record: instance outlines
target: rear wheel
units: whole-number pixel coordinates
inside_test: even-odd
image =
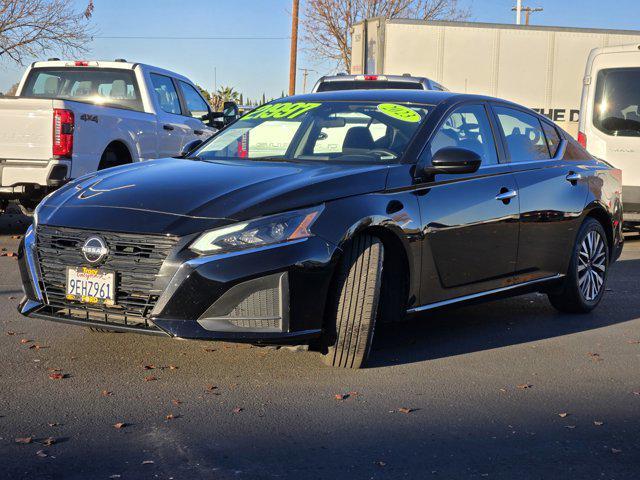
[[[335,325],[333,344],[329,346],[323,361],[328,365],[345,368],[360,368],[366,360],[370,349],[377,315],[382,276],[384,252],[383,244],[378,238],[368,235],[362,235],[355,238],[345,251],[334,287],[334,296],[331,306],[331,323]]]
[[[569,313],[587,313],[594,309],[600,302],[604,294],[609,262],[609,248],[605,232],[601,224],[593,218],[588,218],[583,224],[578,234],[572,255],[570,267],[560,292],[556,292],[548,294],[551,304],[558,310]]]

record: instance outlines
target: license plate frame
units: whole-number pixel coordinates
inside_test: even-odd
[[[108,270],[103,270],[98,268],[82,266],[74,267],[66,266],[65,298],[70,301],[74,301],[86,304],[112,306],[116,304],[115,300],[116,286],[116,277],[115,272]],[[81,287],[79,291],[76,287],[76,282],[88,282],[86,286],[86,290]],[[74,283],[72,287],[72,279]]]

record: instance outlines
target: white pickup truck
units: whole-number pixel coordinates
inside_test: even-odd
[[[5,207],[9,200],[16,200],[26,208],[32,208],[49,192],[69,180],[97,170],[132,162],[163,157],[176,156],[210,137],[225,121],[234,119],[237,111],[226,109],[227,116],[213,112],[194,84],[184,76],[153,66],[119,60],[113,61],[63,61],[53,59],[45,62],[35,62],[26,71],[18,87],[15,97],[0,97],[0,207]],[[224,121],[214,120],[222,116]]]

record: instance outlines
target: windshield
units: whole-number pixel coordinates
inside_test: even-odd
[[[293,102],[279,101],[256,108],[215,136],[191,156],[200,159],[209,160],[220,159],[340,161],[365,162],[392,162],[399,158],[405,150],[413,136],[428,114],[431,107],[420,105],[362,102]]]
[[[598,73],[595,99],[594,116],[593,125],[606,134],[617,136],[640,136],[640,68],[621,68],[619,69],[608,69],[602,70]]]
[[[130,70],[79,67],[79,68],[63,67],[59,68],[38,68],[31,71],[21,94],[22,97],[37,98],[50,98],[71,100],[142,111],[143,108],[134,73]]]

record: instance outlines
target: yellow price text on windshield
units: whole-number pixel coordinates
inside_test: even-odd
[[[300,116],[305,113],[322,105],[321,103],[299,102],[281,102],[279,103],[269,104],[261,106],[252,111],[243,117],[242,120],[253,119],[293,119]]]
[[[414,123],[420,122],[421,117],[418,113],[411,109],[407,107],[401,105],[388,103],[378,105],[377,107],[379,111],[391,117],[402,121]]]

